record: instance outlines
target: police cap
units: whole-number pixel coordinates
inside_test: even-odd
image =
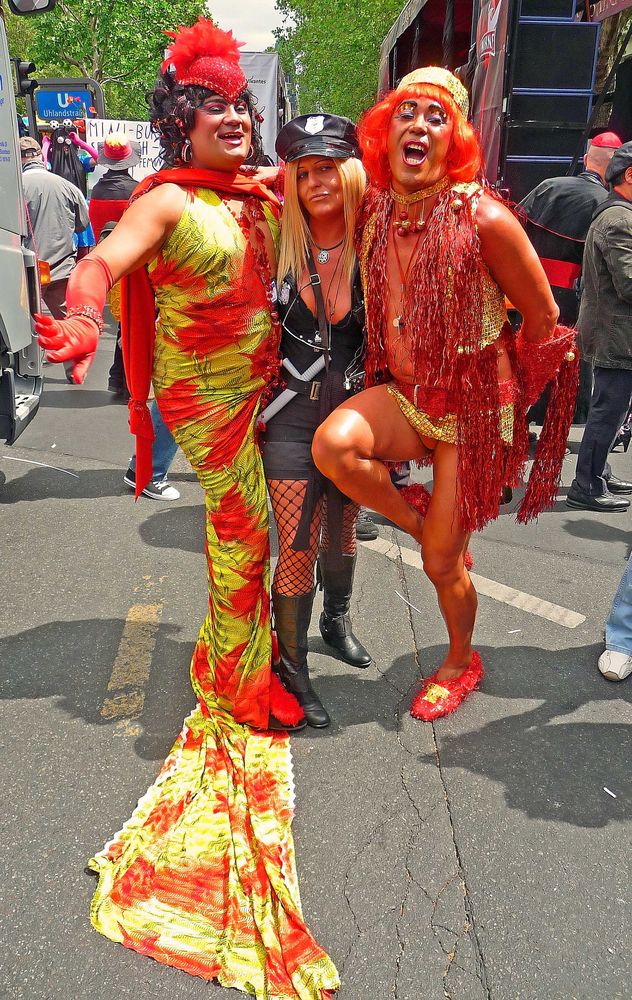
[[[317,155],[339,159],[346,159],[360,155],[355,124],[347,118],[321,113],[323,114],[303,115],[292,120],[283,127],[278,134],[275,146],[278,156],[288,163],[305,156]]]

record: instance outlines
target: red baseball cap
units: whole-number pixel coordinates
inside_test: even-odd
[[[590,140],[590,145],[599,148],[610,148],[617,149],[623,145],[621,138],[616,133],[608,131],[597,135]]]

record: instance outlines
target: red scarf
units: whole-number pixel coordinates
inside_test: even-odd
[[[136,498],[152,479],[152,444],[154,436],[151,418],[147,405],[152,373],[155,330],[155,300],[146,267],[142,267],[121,279],[121,319],[122,349],[127,383],[130,394],[129,407],[129,424],[131,433],[136,436]],[[145,178],[135,189],[130,199],[130,203],[160,184],[174,183],[188,189],[207,188],[226,195],[253,196],[269,203],[276,210],[280,205],[273,192],[259,182],[242,174],[186,168],[174,168],[162,170]]]

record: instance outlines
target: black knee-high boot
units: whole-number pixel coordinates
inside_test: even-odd
[[[353,633],[349,612],[355,568],[356,556],[342,555],[342,568],[334,570],[328,564],[327,552],[320,552],[318,561],[319,578],[324,590],[324,610],[320,617],[319,626],[323,640],[339,654],[343,660],[356,667],[365,668],[371,664],[372,657]]]
[[[280,662],[275,668],[287,689],[293,693],[302,707],[308,724],[315,728],[324,728],[330,724],[330,718],[310,682],[307,660],[307,637],[312,611],[315,589],[307,594],[291,597],[272,591],[275,627],[279,646]]]

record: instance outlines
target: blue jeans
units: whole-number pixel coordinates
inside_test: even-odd
[[[162,417],[154,398],[150,405],[150,411],[154,432],[154,439],[152,447],[152,481],[157,482],[164,480],[177,450],[178,446]],[[130,468],[135,472],[136,460],[135,454],[130,461]]]
[[[631,554],[615,595],[608,620],[606,624],[606,649],[617,651],[632,656],[632,554]]]

